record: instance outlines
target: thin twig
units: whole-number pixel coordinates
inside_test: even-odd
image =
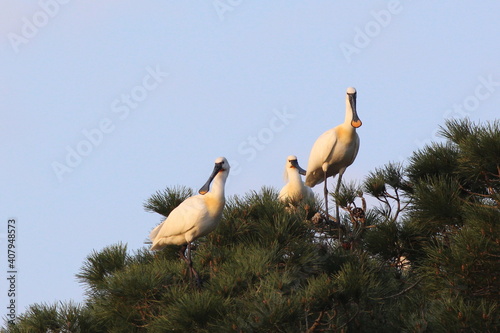
[[[410,290],[416,286],[423,278],[422,276],[421,278],[417,280],[414,284],[406,288],[405,289],[398,293],[393,295],[380,298],[374,298],[374,300],[384,300],[394,298],[402,295]]]
[[[312,326],[305,332],[307,333],[312,333],[320,323],[325,312],[325,310],[324,310],[322,311],[321,311],[318,317],[314,322]]]
[[[345,323],[338,328],[340,330],[344,327],[346,326],[355,319],[360,312],[360,309],[358,308],[355,314]]]

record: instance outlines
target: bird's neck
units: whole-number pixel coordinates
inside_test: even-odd
[[[356,128],[355,128],[351,125],[353,113],[348,102],[347,102],[345,119],[344,123],[341,124],[336,127],[337,136],[338,140],[342,141],[343,142],[349,142],[356,134]]]
[[[212,183],[212,187],[210,191],[206,194],[203,197],[205,201],[209,214],[210,215],[215,218],[219,218],[221,216],[225,203],[224,189],[225,181],[225,177],[219,173],[214,179]]]
[[[212,187],[210,193],[212,197],[220,199],[224,199],[225,193],[225,184],[226,178],[222,174],[218,174],[214,179],[212,183]]]
[[[300,174],[296,170],[290,169],[288,173],[288,179],[290,183],[301,183],[302,181]]]

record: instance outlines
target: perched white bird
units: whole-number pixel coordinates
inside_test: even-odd
[[[299,166],[298,161],[296,156],[291,155],[287,157],[287,161],[285,167],[285,180],[288,181],[287,183],[281,190],[278,197],[280,201],[287,202],[287,201],[295,205],[303,199],[313,198],[314,196],[312,190],[308,187],[305,186],[302,180],[301,175],[305,175],[306,171]]]
[[[328,219],[328,202],[327,177],[333,177],[338,174],[338,180],[336,190],[337,195],[340,186],[342,177],[347,167],[353,163],[357,155],[360,143],[359,137],[355,130],[363,124],[357,115],[356,102],[357,93],[355,88],[351,87],[347,89],[346,102],[345,122],[323,133],[315,142],[311,150],[307,168],[305,184],[310,187],[312,187],[324,181],[324,189],[326,212]],[[339,208],[337,202],[336,214],[337,222],[339,222]]]
[[[162,223],[152,230],[149,236],[152,243],[151,250],[159,250],[170,244],[179,245],[187,245],[187,258],[184,254],[185,247],[181,252],[194,275],[199,277],[192,267],[191,254],[191,243],[195,240],[208,234],[216,228],[220,220],[225,203],[224,186],[229,173],[230,167],[228,162],[225,157],[220,157],[215,160],[215,166],[212,173],[207,181],[199,191],[200,194],[188,198],[175,208]],[[209,193],[210,185],[213,181],[213,186]]]

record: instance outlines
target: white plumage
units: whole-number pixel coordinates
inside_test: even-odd
[[[198,285],[202,284],[201,283],[196,272],[192,267],[191,254],[191,243],[195,240],[208,234],[216,228],[220,220],[225,203],[224,186],[229,173],[230,167],[228,162],[223,156],[216,159],[213,171],[206,183],[199,191],[200,194],[190,197],[183,201],[180,205],[170,212],[168,216],[162,223],[152,230],[149,236],[152,243],[151,250],[160,250],[169,244],[180,245],[187,245],[187,256],[184,255],[185,246],[181,251],[181,254],[188,264],[190,268],[191,273],[196,276]],[[212,184],[212,190],[209,192],[211,182]]]
[[[159,250],[170,244],[180,245],[189,244],[198,238],[206,235],[215,229],[221,217],[225,202],[224,187],[230,168],[228,161],[223,156],[215,160],[215,166],[212,174],[205,185],[199,190],[200,194],[190,197],[183,201],[179,206],[175,208],[163,222],[150,232],[150,238],[153,244],[150,250]],[[210,184],[213,181],[212,191],[208,192]]]
[[[295,205],[299,202],[304,199],[313,198],[314,194],[310,188],[305,186],[302,180],[301,175],[303,175],[307,172],[299,166],[298,161],[296,156],[291,155],[287,157],[285,168],[285,180],[289,182],[282,188],[279,194],[279,200],[285,202],[289,202]]]
[[[362,123],[357,114],[356,105],[356,101],[357,93],[355,88],[351,87],[347,89],[346,100],[345,122],[323,133],[315,142],[311,150],[307,168],[305,184],[311,188],[324,181],[324,188],[326,212],[328,217],[328,192],[326,178],[339,175],[336,191],[337,194],[340,186],[342,176],[348,166],[353,163],[358,153],[360,142],[359,136],[356,132],[356,128],[360,127]],[[339,218],[338,207],[337,207],[337,222]]]

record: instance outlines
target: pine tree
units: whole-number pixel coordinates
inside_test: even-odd
[[[500,208],[500,122],[481,125],[464,120],[447,122],[440,132],[447,143],[429,145],[413,154],[407,165],[389,163],[369,173],[364,182],[343,184],[337,198],[342,207],[342,240],[320,216],[320,201],[304,202],[294,208],[277,201],[277,190],[267,188],[228,198],[221,222],[215,231],[194,243],[193,259],[203,282],[202,289],[193,288],[185,263],[179,259],[177,245],[155,253],[143,248],[130,252],[125,244],[116,244],[90,253],[76,276],[86,289],[85,304],[64,303],[33,305],[4,331],[11,332],[391,332],[494,332],[500,325],[498,302],[500,291]],[[173,187],[156,193],[144,203],[145,209],[165,216],[193,191],[182,187]],[[379,201],[379,206],[367,208],[366,194]]]
[[[481,126],[467,120],[446,122],[446,127],[441,128],[441,135],[449,141],[444,145],[433,145],[413,154],[408,176],[415,185],[414,204],[408,226],[414,229],[419,229],[425,237],[419,242],[423,250],[419,260],[421,264],[416,273],[423,278],[422,290],[426,296],[428,309],[424,319],[428,322],[431,329],[445,331],[492,331],[500,325],[498,302],[500,291],[500,144],[500,122],[495,122]]]

